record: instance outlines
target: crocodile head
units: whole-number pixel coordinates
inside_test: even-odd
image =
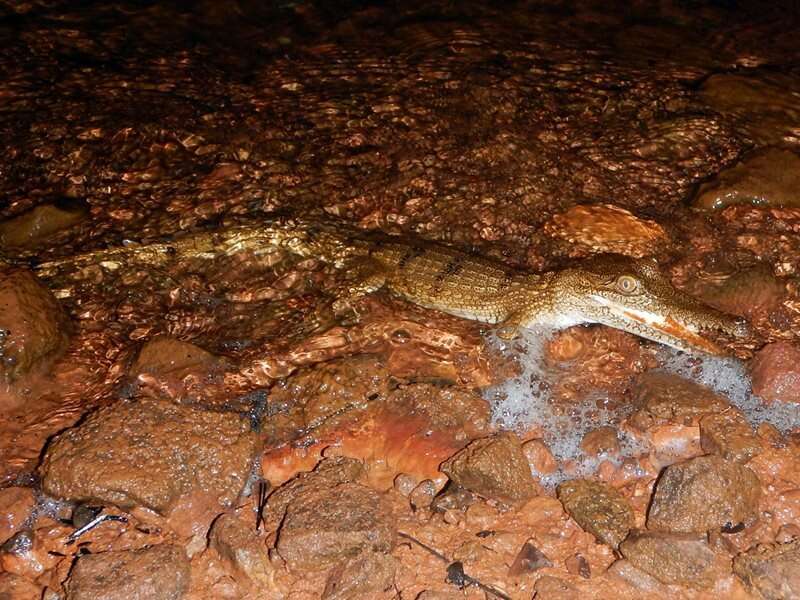
[[[558,273],[552,282],[559,306],[568,307],[569,315],[575,322],[600,323],[688,352],[701,351],[716,355],[724,354],[723,350],[705,335],[713,331],[721,332],[734,337],[745,337],[750,333],[746,320],[719,311],[678,290],[661,274],[655,261],[648,259],[634,259],[619,255],[601,255]]]

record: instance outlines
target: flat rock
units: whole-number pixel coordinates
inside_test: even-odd
[[[537,487],[531,473],[530,467],[517,436],[511,432],[502,432],[490,437],[475,440],[442,464],[441,469],[453,481],[458,485],[484,497],[495,499],[514,505],[520,505],[536,494]]]
[[[396,561],[392,555],[372,551],[368,551],[349,559],[332,569],[328,577],[322,596],[323,600],[353,600],[370,597],[392,587],[397,566]]]
[[[667,424],[687,426],[696,426],[703,415],[721,412],[730,406],[728,401],[708,388],[669,373],[649,371],[637,378],[634,403],[636,409],[629,419],[632,425],[644,431],[654,426]]]
[[[760,481],[754,472],[746,466],[712,455],[695,458],[666,467],[656,484],[647,520],[648,529],[686,533],[704,533],[710,530],[728,529],[752,524],[758,517],[758,502],[761,495]]]
[[[9,572],[0,573],[0,600],[42,600],[42,588],[26,578],[20,576]]]
[[[335,486],[307,486],[288,503],[283,521],[278,534],[276,549],[292,570],[322,570],[365,551],[388,553],[394,547],[396,535],[394,519],[389,505],[384,496],[371,489],[356,483],[343,483]]]
[[[562,483],[557,489],[557,495],[567,513],[572,517],[581,528],[595,536],[598,541],[614,548],[624,539],[634,524],[634,513],[628,501],[614,488],[601,482],[584,479],[577,479]]]
[[[178,499],[190,493],[201,493],[225,508],[238,498],[251,472],[254,458],[259,448],[258,437],[251,431],[249,420],[237,414],[210,412],[161,400],[144,399],[137,402],[119,402],[96,412],[79,425],[57,436],[48,448],[41,466],[42,484],[45,492],[55,497],[73,500],[102,500],[126,508],[141,505],[163,513],[168,512]]]
[[[800,597],[800,541],[796,540],[788,543],[761,544],[737,556],[733,562],[734,573],[743,581],[750,592],[765,600],[787,600]]]
[[[745,463],[762,451],[761,443],[743,414],[737,410],[732,409],[724,413],[707,415],[700,420],[700,440],[702,449],[706,452],[718,455],[727,460],[740,463]]]
[[[0,271],[0,377],[10,381],[30,371],[47,359],[56,355],[65,347],[67,339],[67,320],[58,302],[49,290],[29,271],[16,269],[8,271]]]
[[[164,544],[133,551],[117,551],[83,555],[76,561],[66,585],[67,591],[66,600],[175,600],[183,598],[189,586],[190,574],[190,564],[182,547]]]
[[[713,180],[702,185],[694,202],[695,207],[707,209],[717,210],[733,204],[749,204],[757,206],[786,207],[800,207],[800,156],[788,150],[779,148],[769,148],[748,158],[744,161],[723,171]]]
[[[750,365],[751,376],[753,393],[766,402],[800,402],[800,347],[787,341],[780,341],[767,345],[757,352]]]
[[[631,564],[665,584],[677,584],[701,589],[713,587],[717,579],[726,575],[730,569],[730,558],[713,553],[704,538],[691,534],[679,534],[637,531],[630,534],[620,545],[620,552]]]

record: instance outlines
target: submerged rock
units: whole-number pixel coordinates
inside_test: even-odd
[[[628,501],[615,489],[605,483],[584,479],[567,481],[558,486],[557,495],[567,513],[572,517],[581,528],[595,536],[598,541],[614,548],[625,538],[634,524],[634,512]]]
[[[252,470],[253,461],[259,447],[258,438],[250,429],[249,419],[237,414],[209,412],[163,400],[145,399],[137,402],[119,402],[96,412],[82,423],[57,436],[46,452],[41,467],[43,491],[53,496],[73,500],[96,499],[116,504],[124,508],[141,505],[166,514],[181,497],[195,492],[205,495],[221,506],[229,506],[239,496]]]
[[[537,493],[536,485],[518,437],[513,432],[503,432],[492,436],[474,441],[443,463],[441,469],[453,481],[460,486],[482,496],[495,499],[515,505],[520,505]]]
[[[705,533],[710,530],[727,529],[751,525],[758,517],[758,503],[761,493],[760,481],[754,472],[747,467],[716,456],[701,456],[667,467],[656,484],[647,520],[648,529],[684,533]]]
[[[83,555],[76,561],[66,585],[68,600],[178,600],[184,596],[189,586],[190,572],[190,564],[182,547],[165,544],[133,551],[115,551]]]
[[[620,551],[631,564],[652,576],[662,583],[682,585],[703,589],[713,587],[716,581],[730,571],[730,558],[714,554],[704,539],[691,534],[677,534],[654,532],[633,532],[620,544]]]
[[[699,208],[715,210],[724,208],[732,204],[751,204],[757,206],[784,207],[800,207],[800,156],[788,150],[776,148],[770,148],[722,172],[713,180],[701,186],[693,205]]]
[[[663,228],[656,222],[639,218],[627,210],[610,204],[596,204],[594,205],[579,205],[553,217],[544,227],[544,232],[551,236],[565,240],[573,244],[570,254],[574,256],[583,256],[593,253],[617,253],[639,258],[654,254],[660,245],[666,242],[667,236]]]
[[[800,597],[800,541],[795,541],[783,544],[761,544],[737,556],[733,562],[734,573],[743,581],[751,593],[756,594],[765,600],[787,600]]]
[[[49,290],[29,271],[21,270],[0,271],[0,379],[13,380],[34,369],[45,360],[55,356],[65,347],[67,339],[67,319],[58,302]]]
[[[705,387],[675,375],[667,373],[649,371],[637,378],[634,404],[636,409],[629,419],[632,425],[644,431],[656,425],[668,424],[673,425],[697,425],[701,417],[706,414],[715,414],[727,409],[730,405],[726,399]]]
[[[82,222],[88,215],[88,208],[83,202],[65,201],[41,204],[23,213],[0,222],[0,247],[19,248],[31,248],[42,247],[52,242],[51,235]]]
[[[750,365],[751,376],[753,393],[766,402],[800,402],[800,347],[790,342],[780,341],[767,345],[758,351]]]

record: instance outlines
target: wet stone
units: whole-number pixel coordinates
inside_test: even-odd
[[[581,442],[581,448],[585,454],[595,457],[600,455],[619,452],[620,448],[619,442],[615,428],[606,426],[597,428],[585,434]]]
[[[392,555],[372,551],[368,551],[347,560],[333,568],[328,576],[322,596],[323,600],[353,600],[369,597],[373,594],[377,594],[391,588],[394,582],[394,577],[397,566],[396,561]]]
[[[528,540],[522,547],[515,558],[508,572],[509,577],[516,577],[528,573],[534,572],[542,568],[553,567],[552,561],[534,544],[532,540]]]
[[[137,402],[120,402],[99,410],[79,425],[57,436],[47,450],[41,468],[43,490],[52,496],[73,500],[97,499],[126,508],[141,505],[166,514],[180,497],[193,493],[203,494],[223,507],[229,506],[240,494],[251,472],[254,458],[259,448],[258,438],[250,429],[249,419],[233,413],[215,413],[160,400],[143,399]]]
[[[46,359],[55,356],[65,346],[67,339],[66,327],[67,320],[58,302],[47,288],[30,272],[21,270],[0,271],[0,377],[10,381],[32,370]]]
[[[800,207],[800,156],[788,150],[777,148],[769,148],[722,172],[713,180],[703,185],[700,189],[694,205],[699,208],[717,210],[733,204],[751,204],[757,206],[786,207]]]
[[[758,503],[761,493],[760,481],[754,472],[746,466],[725,460],[720,457],[711,455],[698,457],[667,467],[657,481],[653,495],[647,521],[648,529],[687,533],[704,533],[710,530],[727,529],[751,525],[758,517]]]
[[[729,570],[729,558],[715,554],[704,539],[691,534],[677,534],[654,532],[632,532],[620,545],[621,554],[635,566],[663,583],[689,586],[701,589],[713,587],[717,579],[726,575]]]
[[[688,426],[697,424],[700,418],[705,414],[721,412],[730,406],[727,400],[707,388],[673,374],[649,371],[638,378],[634,404],[637,408],[629,419],[632,425],[644,431],[656,425],[671,424]]]
[[[740,412],[735,410],[731,410],[725,413],[704,416],[700,421],[700,440],[702,449],[706,452],[718,455],[727,460],[740,463],[745,463],[762,451],[762,447],[751,426]]]
[[[762,264],[736,272],[719,284],[710,289],[702,289],[701,294],[704,301],[714,307],[728,313],[743,316],[752,321],[775,318],[786,295],[786,283],[774,275],[773,269],[768,265]]]
[[[758,351],[750,366],[753,393],[766,402],[800,402],[800,347],[789,342],[779,341],[768,345]]]
[[[18,531],[19,531],[30,515],[35,505],[35,497],[32,489],[14,486],[9,488],[0,489],[0,544],[6,541]]]
[[[441,469],[455,483],[479,495],[514,505],[520,505],[537,493],[537,489],[528,463],[517,436],[511,432],[503,432],[493,436],[474,441],[443,463]]]
[[[751,593],[765,600],[787,600],[800,597],[800,540],[783,544],[761,544],[737,556],[733,562],[734,573],[742,580]]]
[[[74,226],[85,220],[88,215],[88,209],[85,204],[78,202],[65,200],[60,202],[42,204],[23,213],[0,222],[0,248],[31,248],[42,247],[52,242],[51,237],[56,233]]]
[[[12,573],[0,573],[0,600],[42,600],[42,589],[37,585],[28,579]]]
[[[363,551],[387,553],[394,547],[396,534],[393,515],[385,498],[376,491],[355,483],[344,483],[334,486],[307,486],[288,503],[283,521],[278,534],[276,549],[292,570],[323,570]]]
[[[535,598],[545,600],[574,600],[579,591],[571,584],[563,579],[549,575],[545,575],[537,580],[534,586],[535,594]]]
[[[269,589],[272,585],[273,568],[267,557],[266,547],[255,532],[252,526],[248,526],[244,521],[235,515],[229,514],[222,514],[214,521],[209,536],[209,547],[215,550],[222,558],[230,563],[239,573],[248,578],[257,586],[262,589]]]
[[[184,597],[189,586],[190,572],[190,564],[183,549],[172,545],[160,545],[133,551],[116,551],[84,555],[77,560],[66,585],[67,593],[66,600],[176,600]]]
[[[634,516],[632,508],[624,497],[615,489],[601,482],[583,479],[566,481],[557,487],[557,495],[567,512],[581,528],[595,536],[599,542],[616,548],[634,525]]]
[[[628,585],[645,594],[651,595],[655,598],[660,597],[666,597],[669,592],[663,584],[648,573],[636,567],[629,560],[621,559],[614,562],[608,570],[608,574],[623,581]]]

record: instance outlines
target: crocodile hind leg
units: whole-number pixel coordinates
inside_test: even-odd
[[[354,304],[361,298],[382,288],[386,281],[386,270],[378,261],[368,257],[359,257],[345,264],[345,279],[336,294],[336,298],[332,304],[332,309],[337,316],[351,311],[358,320],[359,316]]]

